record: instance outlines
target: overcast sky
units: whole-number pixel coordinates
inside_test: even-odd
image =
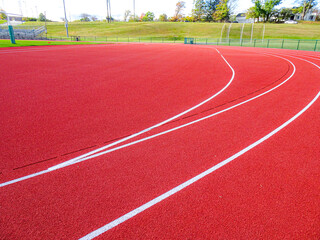
[[[0,0],[0,7],[11,13],[23,14],[23,16],[36,17],[42,12],[46,11],[47,18],[53,20],[59,20],[64,16],[63,5],[63,0]],[[100,20],[106,17],[106,0],[91,0],[87,1],[83,0],[65,0],[67,12],[67,18],[73,20],[79,19],[79,15],[82,13],[86,13],[97,16]],[[173,16],[175,8],[175,5],[178,0],[135,0],[136,6],[136,14],[140,16],[143,13],[150,11],[155,13],[156,17],[165,12],[169,16]],[[122,20],[125,10],[131,10],[133,13],[133,0],[110,0],[111,2],[112,16],[116,19]],[[238,0],[238,6],[235,10],[236,13],[243,12],[252,5],[251,0]],[[183,13],[188,16],[191,12],[193,0],[184,0],[186,3],[186,8]],[[295,0],[284,0],[281,6],[290,7],[294,5]]]

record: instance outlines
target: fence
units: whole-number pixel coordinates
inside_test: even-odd
[[[303,40],[297,39],[299,40],[293,39],[263,39],[265,40],[257,39],[252,40],[248,39],[218,39],[198,38],[194,38],[195,44],[214,45],[233,46],[256,47],[267,48],[290,49],[299,50],[316,51],[320,51],[320,40]]]
[[[28,39],[49,40],[77,41],[98,42],[108,42],[115,43],[119,42],[126,43],[140,43],[183,43],[187,44],[210,45],[235,46],[254,47],[268,48],[291,49],[299,50],[316,51],[320,51],[320,40],[307,40],[285,39],[263,39],[265,40],[257,39],[232,39],[210,38],[194,38],[172,37],[135,37],[113,36],[73,36],[69,37],[55,36],[46,36],[43,34],[38,36],[30,35]]]
[[[14,35],[16,39],[36,39],[43,36],[46,31],[45,27],[43,26],[32,26],[16,25],[18,26],[13,26],[14,31]],[[8,26],[2,26],[4,25],[0,26],[0,39],[9,39],[10,37],[9,31],[8,30]]]

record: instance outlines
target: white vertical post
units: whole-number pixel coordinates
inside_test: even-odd
[[[250,43],[252,43],[253,37],[253,36],[254,22],[253,24],[252,22],[251,34],[251,38]]]
[[[232,23],[230,23],[227,34],[227,40],[229,40],[229,36],[232,25]]]
[[[240,40],[240,44],[241,44],[243,36],[243,34],[245,23],[243,23],[241,31]]]
[[[221,31],[220,42],[221,44],[223,33],[226,23],[224,23],[224,24]]]

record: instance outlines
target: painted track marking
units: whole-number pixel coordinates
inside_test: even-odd
[[[296,67],[295,66],[290,60],[274,55],[272,55],[283,59],[287,61],[293,66],[294,70],[290,76],[284,81],[278,85],[271,89],[263,93],[249,99],[240,103],[220,111],[201,118],[188,123],[159,133],[133,142],[122,145],[99,153],[93,154],[89,156],[70,162],[65,162],[49,168],[49,170],[54,170],[81,162],[87,160],[115,151],[147,140],[166,134],[191,125],[207,119],[217,115],[221,113],[225,112],[242,105],[253,100],[262,96],[274,90],[282,85],[292,78],[296,71]]]
[[[87,240],[92,239],[104,233],[122,223],[128,220],[144,211],[162,201],[171,196],[175,194],[194,183],[222,167],[236,159],[252,149],[268,139],[274,135],[287,126],[301,115],[310,108],[319,97],[320,95],[320,90],[318,93],[310,103],[294,116],[277,128],[265,136],[242,150],[209,169],[192,178],[176,187],[163,194],[144,204],[130,212],[109,223],[98,229],[81,238],[80,240]]]
[[[190,125],[204,120],[219,114],[230,110],[244,104],[264,95],[274,90],[282,85],[290,79],[291,79],[294,74],[295,74],[296,68],[294,64],[289,60],[275,55],[273,55],[273,56],[281,58],[291,63],[294,69],[293,73],[283,82],[271,89],[265,92],[247,100],[235,105],[215,113],[194,121],[180,126],[148,137],[144,139],[138,140],[134,142],[119,146],[115,148],[107,150],[106,152],[103,152],[103,154],[113,151],[136,144],[140,142],[148,140],[156,137],[179,129]],[[84,159],[80,159],[76,162],[70,162],[67,166],[66,164],[62,166],[61,164],[52,167],[40,172],[33,174],[32,174],[19,178],[6,182],[0,184],[0,187],[3,187],[9,185],[32,178],[37,176],[57,170],[74,164],[88,159],[86,158],[82,158]],[[102,155],[101,152],[99,156]]]
[[[232,76],[228,83],[221,90],[205,100],[198,104],[172,117],[152,126],[129,136],[121,139],[112,143],[99,148],[82,155],[59,164],[48,169],[52,170],[55,170],[65,166],[68,166],[79,160],[87,157],[101,151],[133,138],[159,127],[186,114],[191,111],[197,108],[210,101],[228,88],[233,81],[235,76],[235,72],[231,65],[229,63],[217,49],[216,50],[227,64],[228,65],[232,72]]]

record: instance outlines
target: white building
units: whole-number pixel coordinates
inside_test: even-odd
[[[313,10],[309,10],[305,15],[303,20],[302,18],[302,14],[300,13],[295,14],[294,19],[294,20],[298,21],[300,20],[311,21],[315,21],[318,14],[318,12]]]
[[[246,19],[246,14],[244,13],[240,13],[236,15],[236,21],[239,23],[253,23],[253,19]]]

